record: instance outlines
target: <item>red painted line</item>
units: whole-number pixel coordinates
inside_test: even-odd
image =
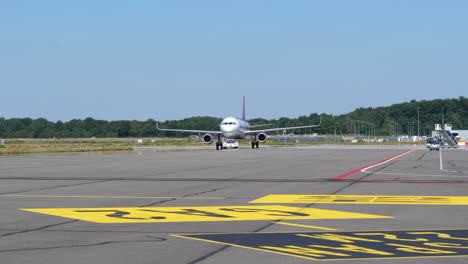
[[[351,175],[361,171],[368,168],[382,164],[391,160],[399,157],[415,150],[419,148],[415,148],[410,150],[409,150],[399,154],[386,159],[376,163],[368,165],[358,169],[352,171],[336,177],[332,179],[337,180],[343,179]]]
[[[332,179],[336,180],[340,180],[351,175],[361,171],[363,169],[368,167],[366,166],[367,167],[363,167],[352,171],[336,177]]]

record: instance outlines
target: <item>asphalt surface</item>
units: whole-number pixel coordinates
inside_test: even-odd
[[[311,263],[335,259],[331,263],[371,264],[384,263],[413,264],[468,263],[468,233],[468,204],[432,203],[448,196],[468,196],[468,152],[462,149],[454,150],[430,151],[412,146],[314,146],[310,147],[265,147],[258,149],[161,151],[161,149],[143,148],[127,153],[67,154],[43,156],[0,156],[0,263],[71,263],[169,263],[173,264],[218,263]],[[330,199],[337,195],[352,195],[356,197],[337,198],[331,203],[311,202],[291,203],[286,199],[269,203],[249,203],[271,194],[328,195]],[[392,196],[391,201],[385,204],[360,202],[360,195],[381,196]],[[373,167],[366,167],[408,151],[413,150]],[[413,201],[405,196],[416,196]],[[349,218],[351,213],[360,215]]]

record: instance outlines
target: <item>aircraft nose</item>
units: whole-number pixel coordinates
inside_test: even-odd
[[[222,130],[223,134],[226,136],[231,137],[229,136],[234,136],[235,132],[235,128],[233,127],[224,127]]]

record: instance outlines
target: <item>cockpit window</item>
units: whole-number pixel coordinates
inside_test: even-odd
[[[222,125],[237,125],[237,123],[235,122],[223,122]]]

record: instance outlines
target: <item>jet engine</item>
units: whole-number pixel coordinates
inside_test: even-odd
[[[203,143],[207,144],[211,144],[213,140],[213,138],[211,134],[206,134],[202,137]]]
[[[266,142],[268,138],[266,134],[262,132],[262,133],[257,134],[257,140],[262,143],[265,143]]]

